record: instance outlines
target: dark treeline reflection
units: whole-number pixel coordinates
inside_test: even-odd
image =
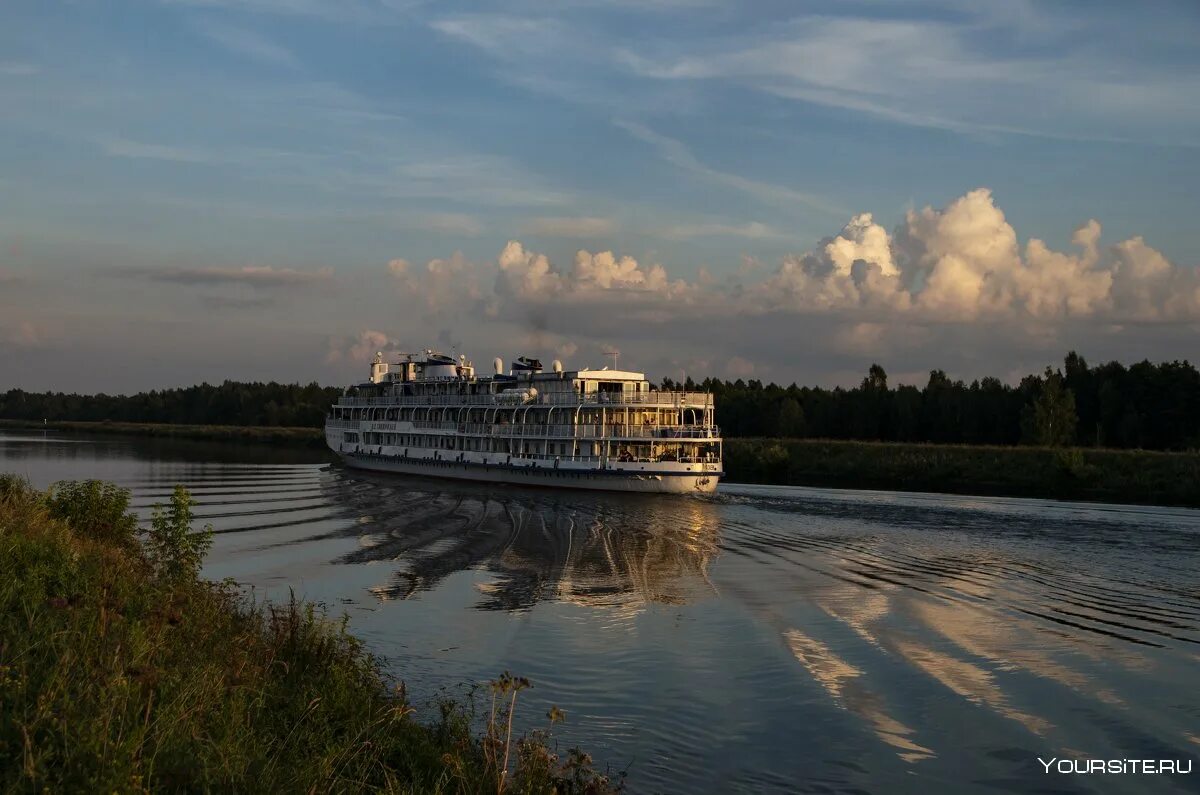
[[[418,479],[397,479],[355,472],[336,481],[332,498],[356,512],[361,547],[343,558],[344,562],[394,561],[395,573],[372,591],[382,599],[403,599],[434,588],[448,576],[467,569],[483,569],[495,576],[481,587],[478,608],[488,610],[527,609],[543,599],[609,607],[653,602],[679,605],[710,591],[706,572],[717,551],[717,505],[700,499],[659,500],[641,495],[565,494],[470,484],[446,484]]]

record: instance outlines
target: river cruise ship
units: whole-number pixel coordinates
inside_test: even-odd
[[[710,393],[657,390],[642,373],[607,368],[567,370],[556,360],[548,373],[537,359],[520,356],[505,373],[502,359],[495,359],[493,375],[480,377],[465,356],[455,358],[427,350],[424,354],[403,354],[400,361],[387,363],[381,353],[374,356],[368,381],[350,386],[331,409],[325,427],[327,445],[349,466],[388,472],[507,483],[634,492],[708,493],[714,491],[722,474],[722,444]]]

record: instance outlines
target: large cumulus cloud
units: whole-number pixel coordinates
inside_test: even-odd
[[[572,267],[568,270],[560,269],[545,255],[528,250],[518,241],[509,241],[497,259],[498,272],[495,287],[497,296],[524,302],[607,300],[615,294],[640,294],[644,297],[669,298],[685,295],[692,287],[682,280],[671,281],[664,267],[659,264],[641,265],[634,257],[616,255],[611,251],[590,252],[582,249],[576,253]]]
[[[1196,268],[1173,263],[1139,237],[1104,244],[1100,222],[1090,219],[1075,230],[1068,250],[1058,252],[1039,239],[1022,241],[987,188],[970,191],[942,208],[911,209],[891,232],[867,212],[852,217],[843,228],[806,252],[786,256],[773,266],[752,261],[728,268],[729,277],[718,280],[702,269],[694,282],[671,277],[663,266],[607,251],[578,251],[567,268],[516,240],[508,242],[494,261],[473,264],[458,256],[419,268],[392,263],[399,285],[443,313],[458,305],[460,321],[468,324],[485,307],[488,324],[508,323],[523,342],[544,340],[549,347],[626,339],[644,347],[694,347],[693,360],[738,361],[739,372],[754,365],[747,352],[760,352],[801,337],[830,355],[881,356],[900,348],[963,346],[974,340],[992,352],[1006,340],[1016,347],[1064,345],[1096,328],[1110,337],[1130,327],[1188,327],[1200,323],[1200,280]]]
[[[940,210],[930,207],[907,212],[904,222],[891,235],[868,215],[857,216],[837,235],[823,241],[814,252],[785,258],[774,274],[745,290],[761,310],[861,312],[884,309],[925,321],[966,323],[982,319],[1016,319],[1024,316],[1042,321],[1088,318],[1114,321],[1165,322],[1200,319],[1196,269],[1175,266],[1138,236],[1102,249],[1100,222],[1091,219],[1073,233],[1075,251],[1057,252],[1038,239],[1031,239],[1023,246],[987,188],[971,191]]]

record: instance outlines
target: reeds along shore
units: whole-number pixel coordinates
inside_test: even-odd
[[[97,482],[58,485],[50,493],[38,493],[16,477],[0,475],[0,792],[292,792],[603,793],[616,789],[580,749],[557,753],[547,730],[520,737],[509,732],[525,680],[503,674],[477,699],[436,701],[425,719],[347,628],[308,604],[252,605],[231,584],[210,584],[196,575],[208,535],[191,527],[191,498],[181,488],[144,533],[128,513],[129,492]],[[563,717],[557,708],[544,718],[547,726]]]

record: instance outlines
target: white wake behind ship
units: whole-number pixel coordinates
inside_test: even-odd
[[[369,381],[349,386],[331,409],[325,425],[326,442],[349,466],[388,472],[507,483],[634,492],[707,493],[715,490],[722,471],[722,442],[714,418],[714,403],[710,393],[658,390],[639,372],[605,368],[565,370],[557,360],[547,373],[538,360],[520,356],[505,373],[502,359],[495,359],[493,376],[478,376],[465,356],[454,358],[428,350],[421,354],[402,354],[400,361],[388,363],[380,352],[372,361]]]

